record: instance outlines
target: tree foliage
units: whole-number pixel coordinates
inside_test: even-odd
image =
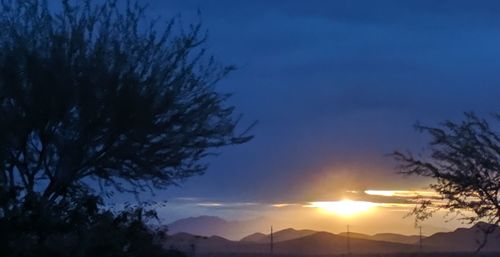
[[[430,135],[432,139],[428,155],[416,157],[411,154],[407,154],[395,151],[394,156],[400,164],[400,171],[404,174],[421,176],[431,178],[436,181],[429,186],[439,194],[440,199],[423,199],[413,212],[418,220],[428,219],[437,209],[444,209],[457,214],[470,223],[485,221],[491,224],[484,232],[491,233],[500,222],[500,138],[500,133],[485,120],[471,113],[466,113],[464,121],[458,122],[447,121],[440,127],[432,127],[417,125],[417,129]],[[500,116],[495,116],[495,121],[500,120]]]
[[[233,66],[221,66],[205,53],[204,45],[206,37],[199,24],[182,27],[174,20],[146,20],[143,7],[133,2],[110,0],[95,3],[91,1],[46,1],[2,0],[0,8],[0,169],[0,226],[13,233],[8,238],[36,239],[39,246],[45,244],[42,239],[60,229],[69,228],[59,234],[69,238],[75,233],[68,231],[80,227],[88,232],[106,220],[108,229],[115,226],[119,218],[99,210],[100,200],[94,190],[98,184],[104,194],[111,190],[137,192],[147,189],[163,188],[177,183],[188,177],[202,173],[206,169],[205,156],[215,153],[217,148],[246,142],[251,139],[246,130],[237,132],[239,117],[234,115],[234,107],[227,104],[228,94],[219,93],[214,86],[232,70]],[[117,230],[128,229],[130,222],[123,226]]]
[[[118,213],[99,209],[99,197],[84,194],[55,203],[42,212],[39,211],[40,199],[32,199],[26,200],[23,206],[8,216],[0,219],[0,256],[32,257],[39,256],[64,257],[84,257],[88,256],[105,257],[140,257],[144,256],[159,257],[183,257],[182,253],[174,251],[169,251],[162,248],[161,239],[165,237],[164,232],[153,230],[147,225],[148,221],[155,218],[155,212],[139,209],[127,209]]]
[[[206,166],[199,161],[208,154],[210,149],[248,141],[251,137],[244,133],[235,134],[237,120],[233,114],[233,107],[225,105],[228,95],[216,92],[213,86],[233,68],[221,67],[204,54],[203,43],[199,25],[191,26],[189,30],[177,29],[171,20],[161,32],[156,29],[160,23],[142,24],[143,8],[132,4],[121,6],[115,1],[107,1],[103,4],[92,4],[90,0],[80,5],[63,1],[61,12],[54,14],[43,1],[11,1],[9,5],[4,2],[0,23],[3,32],[0,36],[0,178],[4,189],[11,190],[21,189],[25,195],[41,190],[43,199],[54,200],[86,187],[85,178],[91,178],[124,190],[120,183],[126,180],[135,189],[141,188],[147,182],[154,187],[165,187],[185,178],[202,172]],[[42,189],[40,181],[48,181]]]

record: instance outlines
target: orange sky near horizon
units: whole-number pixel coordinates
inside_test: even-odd
[[[273,206],[282,210],[272,211],[270,216],[276,216],[280,218],[274,219],[279,228],[293,227],[297,228],[321,230],[337,233],[346,231],[346,225],[350,226],[352,232],[356,232],[369,234],[382,233],[418,234],[418,229],[415,224],[415,218],[408,215],[415,206],[414,200],[418,197],[422,197],[429,199],[433,197],[437,199],[437,195],[433,191],[413,190],[366,190],[363,192],[349,192],[351,195],[362,194],[357,200],[352,200],[348,197],[333,201],[321,201],[311,202],[307,204],[276,204]],[[423,233],[429,235],[438,232],[449,231],[459,227],[469,226],[456,217],[450,216],[446,217],[446,211],[442,210],[436,213],[433,217],[420,223],[423,228]]]
[[[276,231],[287,228],[308,229],[338,233],[345,232],[348,224],[351,232],[370,234],[383,233],[395,233],[411,235],[419,234],[419,230],[415,225],[415,220],[413,216],[406,217],[415,205],[414,200],[418,197],[433,198],[438,197],[434,192],[423,190],[373,190],[369,189],[364,191],[348,191],[340,198],[329,201],[324,199],[308,202],[285,202],[271,203],[212,201],[196,198],[186,198],[174,203],[165,209],[171,214],[177,211],[192,217],[204,215],[218,216],[230,221],[260,219],[250,228],[234,235],[232,239],[238,239],[242,236],[257,232],[267,233],[271,224]],[[437,232],[451,231],[459,227],[466,227],[471,226],[452,216],[446,216],[446,211],[439,211],[430,219],[420,223],[424,235],[430,235]]]

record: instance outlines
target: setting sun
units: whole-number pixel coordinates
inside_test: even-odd
[[[365,212],[369,210],[376,205],[375,203],[363,201],[343,200],[339,201],[326,201],[312,202],[308,207],[316,208],[329,213],[333,213],[342,216],[350,216]]]

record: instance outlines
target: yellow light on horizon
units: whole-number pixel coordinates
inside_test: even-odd
[[[325,201],[311,202],[308,207],[317,208],[328,213],[331,213],[346,217],[352,216],[361,213],[366,212],[377,205],[376,203],[363,201],[343,200],[339,201]]]

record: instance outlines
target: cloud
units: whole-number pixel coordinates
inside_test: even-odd
[[[271,204],[269,205],[275,208],[285,208],[301,206],[301,204],[299,203],[273,203],[275,204]]]
[[[322,198],[312,202],[305,200],[281,202],[253,202],[231,201],[219,199],[219,200],[205,198],[191,197],[180,197],[175,199],[175,204],[211,209],[228,210],[240,210],[245,211],[249,210],[264,211],[275,209],[291,209],[305,207],[311,207],[315,204],[310,203],[322,203],[337,202],[346,200],[363,203],[369,203],[375,206],[390,208],[395,207],[399,208],[403,207],[407,207],[415,204],[417,200],[421,198],[439,200],[439,195],[432,191],[416,190],[372,190],[368,189],[363,191],[349,190],[342,194],[338,194],[336,197]]]
[[[390,197],[412,198],[427,197],[438,197],[439,195],[434,191],[412,190],[365,190],[364,193],[368,195],[372,195]]]
[[[258,208],[256,209],[261,208],[262,204],[250,202],[200,202],[195,204],[197,205],[197,206],[210,208],[223,209],[231,209],[240,210]]]

